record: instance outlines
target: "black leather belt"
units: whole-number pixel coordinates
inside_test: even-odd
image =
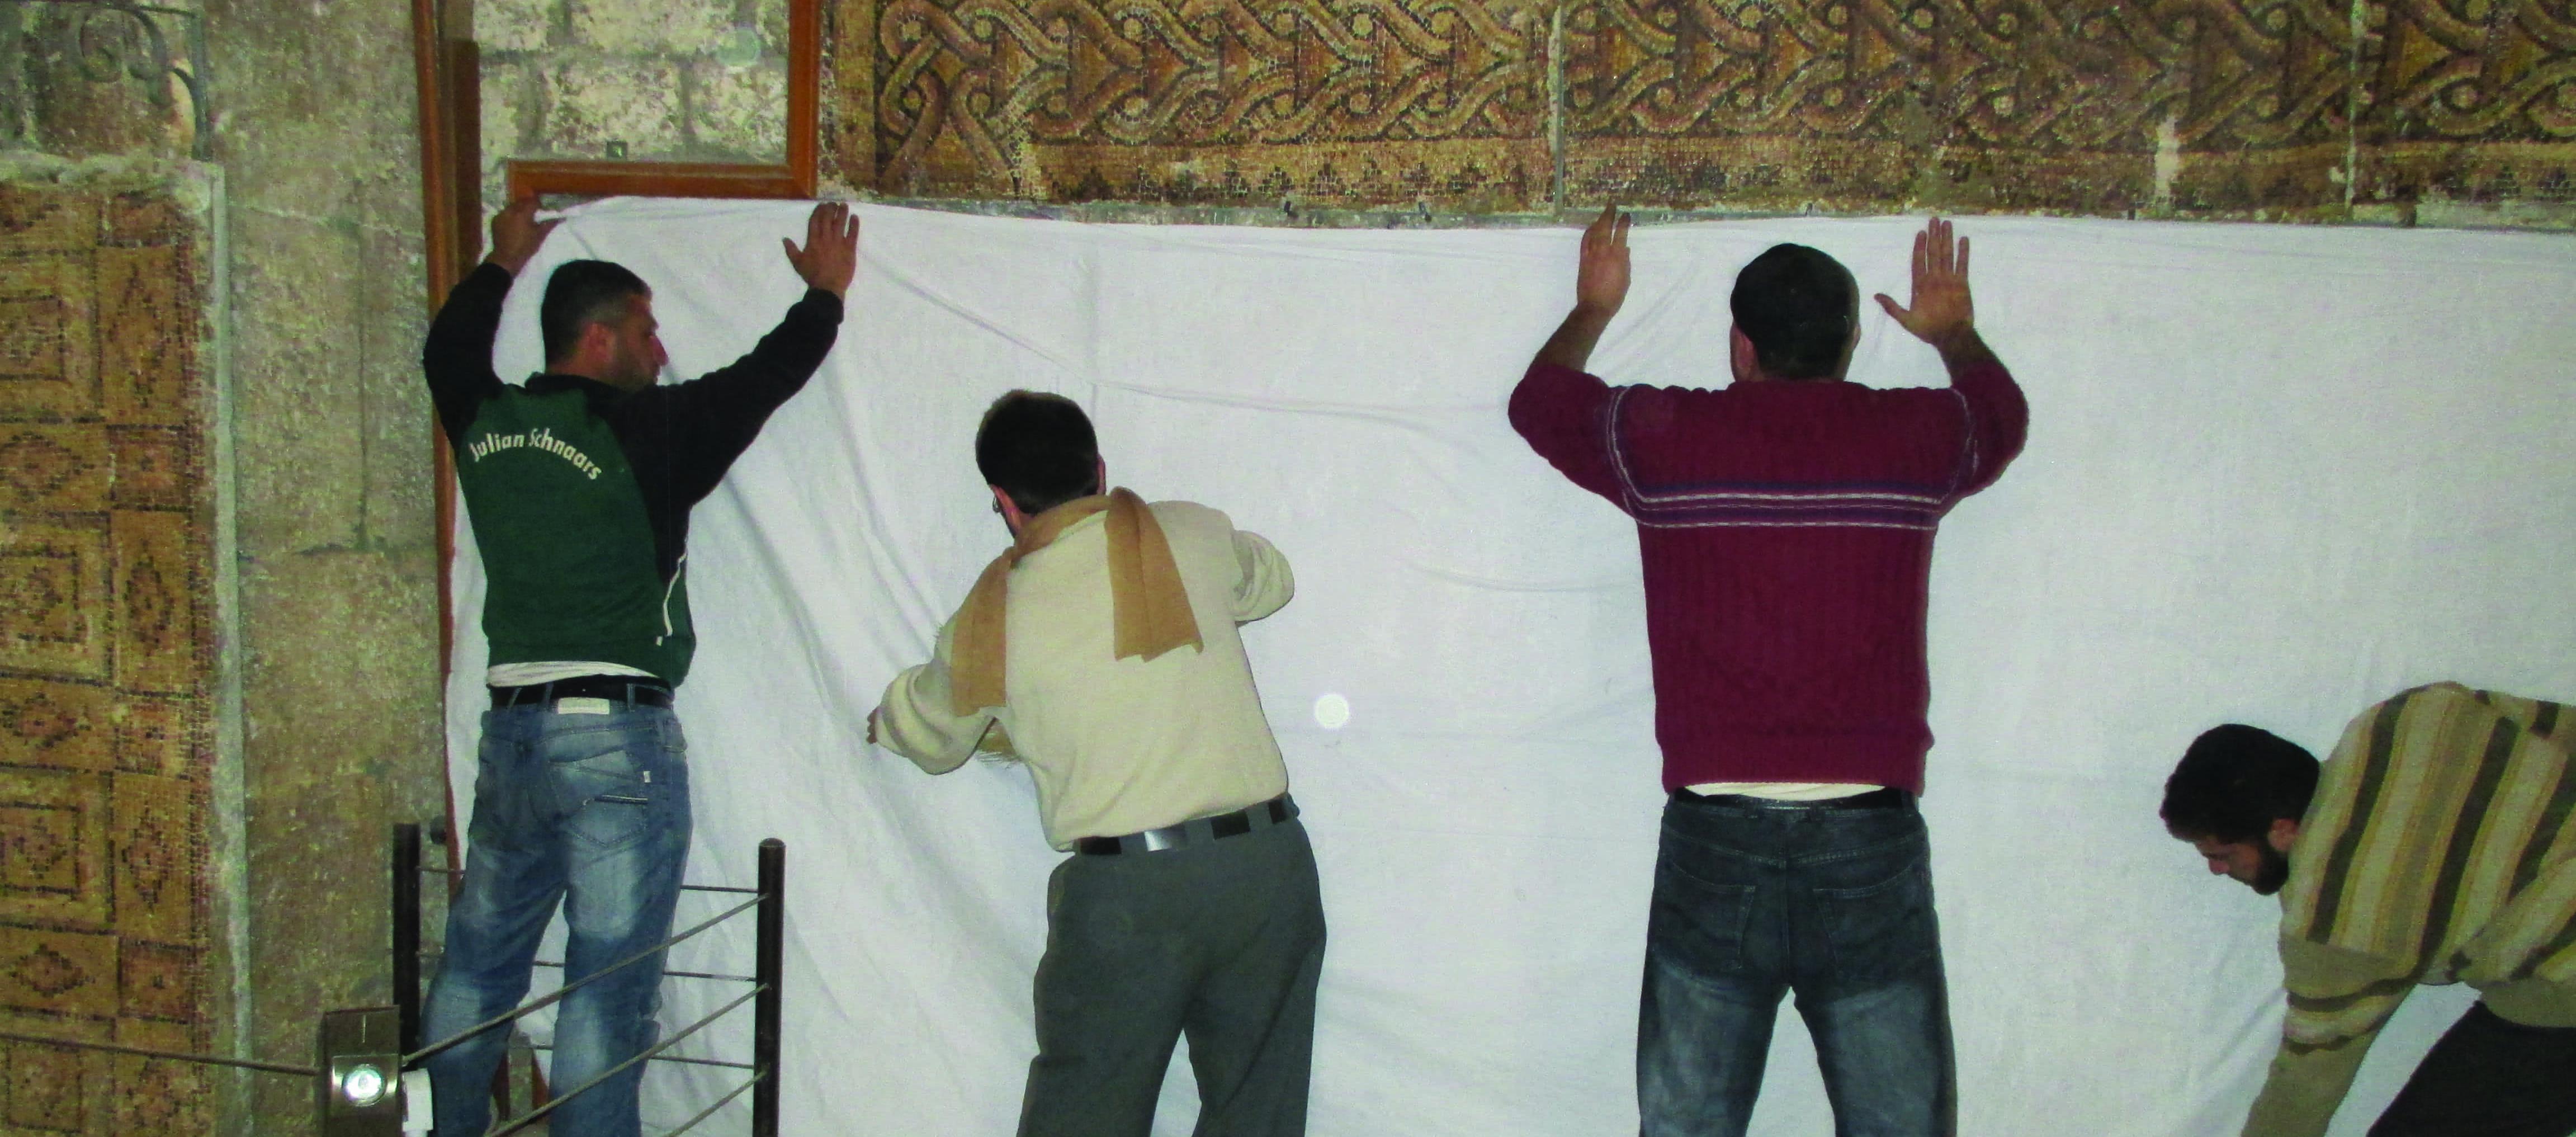
[[[1298,816],[1298,811],[1289,794],[1228,813],[1190,820],[1178,825],[1119,836],[1090,836],[1076,839],[1075,852],[1089,855],[1111,855],[1155,852],[1204,844],[1281,824]]]
[[[538,684],[490,688],[493,708],[549,703],[565,698],[596,698],[635,706],[670,707],[674,698],[670,687],[659,679],[636,677],[591,675]]]
[[[1735,794],[1701,795],[1684,788],[1676,788],[1671,792],[1675,799],[1693,803],[1731,807],[1782,810],[1813,809],[1860,810],[1908,808],[1913,798],[1904,791],[1893,787],[1883,788],[1850,796],[1817,800],[1787,800]]]

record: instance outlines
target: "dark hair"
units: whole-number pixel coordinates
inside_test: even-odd
[[[573,260],[558,266],[550,277],[540,307],[539,319],[545,360],[550,365],[567,358],[576,347],[583,328],[591,324],[611,322],[623,316],[623,303],[628,296],[651,294],[643,279],[621,265],[601,260]]]
[[[1852,274],[1830,255],[1806,246],[1783,243],[1770,248],[1746,265],[1739,274],[1729,303],[1736,325],[1751,341],[1763,370],[1776,379],[1830,378],[1837,371],[1856,325],[1858,293]]]
[[[2167,782],[2160,815],[2170,832],[2189,839],[2208,838],[2230,844],[2256,840],[2268,833],[2276,819],[2302,819],[2311,803],[2319,776],[2319,762],[2307,749],[2260,728],[2228,723],[2206,731],[2193,742]]]
[[[1097,479],[1099,460],[1096,437],[1090,420],[1078,404],[1060,395],[1015,389],[999,398],[988,408],[976,437],[976,464],[986,483],[1002,489],[1025,515],[1035,516],[1064,503],[1101,491]]]

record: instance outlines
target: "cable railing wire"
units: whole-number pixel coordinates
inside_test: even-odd
[[[741,903],[687,930],[640,951],[615,964],[568,983],[547,995],[529,1001],[501,1015],[466,1029],[449,1038],[426,1046],[402,1057],[402,1066],[409,1067],[428,1057],[441,1053],[487,1030],[516,1020],[556,1002],[589,983],[647,959],[714,926],[728,918],[759,906],[763,899],[756,895],[754,899]]]
[[[754,1090],[753,1132],[775,1132],[776,1043],[773,1037],[777,988],[755,976],[665,971],[664,975],[754,983],[754,987],[696,1022],[499,1129],[491,1137],[521,1132],[552,1113],[556,1107],[641,1062],[657,1061],[751,1071],[751,1077],[662,1137],[679,1137],[736,1099]],[[553,1004],[587,983],[640,962],[745,911],[762,907],[760,947],[764,972],[776,969],[780,927],[778,904],[783,888],[783,845],[774,838],[761,842],[762,887],[684,886],[690,890],[748,895],[750,899],[636,954],[457,1035],[401,1057],[401,1066],[410,1067],[481,1033]],[[324,1072],[313,1066],[124,1045],[0,1030],[0,1042],[67,1048],[315,1078]],[[754,1063],[671,1055],[662,1052],[744,1004],[759,1000]],[[401,846],[416,848],[416,829],[399,826],[395,858],[399,876],[409,879]],[[396,955],[410,961],[437,953],[419,950],[416,938],[405,938],[397,920]],[[417,919],[418,896],[402,897],[404,889],[397,883],[397,900],[409,899],[412,918]],[[419,875],[447,870],[420,868]],[[398,979],[406,970],[397,963]]]
[[[755,1064],[714,1059],[665,1055],[656,1055],[651,1060],[659,1062],[675,1063],[721,1067],[745,1070],[754,1070],[758,1068]],[[536,1044],[528,1048],[537,1051],[552,1051],[554,1047],[547,1044]]]
[[[711,1104],[699,1113],[677,1127],[665,1133],[662,1137],[678,1137],[712,1115],[728,1103],[770,1077],[769,1073],[764,1071],[755,1074],[748,1080]]]
[[[744,1005],[769,988],[764,985],[742,995],[654,1046],[609,1068],[577,1087],[554,1097],[544,1104],[492,1131],[487,1137],[502,1137],[523,1131],[544,1118],[564,1103],[600,1085],[629,1068],[650,1059],[736,1008]]]
[[[685,884],[680,886],[682,891],[689,891],[715,893],[727,893],[751,895],[757,894],[757,888],[733,886],[695,885]],[[422,865],[417,871],[423,875],[448,876],[462,873],[464,869],[451,866],[436,866]]]
[[[681,890],[747,896],[751,899],[636,954],[489,1021],[402,1057],[405,1068],[470,1038],[555,1003],[587,982],[636,964],[748,909],[757,908],[754,975],[664,970],[663,976],[751,983],[751,990],[680,1032],[576,1088],[492,1135],[517,1132],[549,1114],[554,1106],[643,1061],[659,1061],[752,1071],[751,1078],[663,1137],[677,1137],[747,1092],[751,1098],[750,1137],[778,1137],[782,1011],[780,976],[783,971],[785,868],[785,844],[773,836],[758,843],[758,887],[684,885]],[[418,826],[395,826],[395,871],[402,880],[393,888],[395,969],[397,977],[412,976],[411,983],[397,983],[396,1010],[405,1025],[403,1046],[416,1046],[419,1005],[418,961],[443,954],[437,950],[424,950],[418,932],[422,914],[418,891],[403,884],[431,874],[446,875],[453,885],[462,874],[458,866],[439,868],[420,865]],[[746,1002],[755,1004],[751,1063],[667,1055],[664,1050]],[[544,961],[540,966],[564,967],[561,961]]]
[[[57,1038],[0,1031],[0,1041],[64,1046],[97,1051],[202,1064],[217,1065],[308,1077],[318,1077],[321,1071],[313,1067],[211,1055],[150,1049],[116,1044]]]
[[[693,971],[666,970],[662,973],[667,977],[691,978],[755,983],[760,980],[755,976]],[[567,965],[562,961],[544,960],[532,960],[529,966],[541,968],[561,968]],[[419,954],[423,959],[438,958],[442,953],[436,950],[424,949]]]

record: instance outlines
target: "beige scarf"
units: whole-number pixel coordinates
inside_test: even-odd
[[[1113,612],[1114,658],[1153,659],[1180,646],[1203,647],[1196,620],[1164,532],[1146,504],[1130,490],[1122,488],[1062,504],[1024,523],[1012,547],[985,567],[959,614],[952,644],[952,712],[961,715],[1005,705],[1006,617],[1009,573],[1021,558],[1046,547],[1073,524],[1105,510],[1108,564]]]

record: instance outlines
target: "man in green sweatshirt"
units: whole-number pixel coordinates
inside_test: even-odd
[[[685,740],[671,706],[695,648],[684,573],[689,509],[715,487],[772,413],[805,384],[833,346],[856,261],[857,222],[842,204],[816,206],[802,247],[783,239],[787,261],[808,287],[777,327],[737,362],[688,383],[656,384],[666,363],[645,282],[616,263],[577,259],[555,269],[539,308],[547,371],[514,387],[495,374],[491,352],[508,289],[553,227],[525,199],[494,217],[491,255],[456,287],[429,329],[422,361],[489,580],[482,623],[490,646],[491,709],[484,716],[464,887],[451,904],[442,962],[425,1007],[423,1035],[434,1044],[508,1011],[525,995],[537,942],[561,902],[568,922],[566,984],[609,970],[562,1000],[553,1043],[554,1137],[635,1137],[639,1065],[605,1073],[650,1046],[657,1032],[661,953],[630,959],[668,936],[691,831]],[[491,1028],[429,1057],[437,1134],[479,1136],[490,1122],[486,1089],[506,1042],[507,1028]]]
[[[2483,997],[2437,1044],[2370,1132],[2375,1137],[2566,1137],[2576,1130],[2576,795],[2569,750],[2576,733],[2566,706],[2443,682],[2403,692],[2355,717],[2331,758],[2321,765],[2306,749],[2253,726],[2222,724],[2195,739],[2168,783],[2161,813],[2171,835],[2193,844],[2212,871],[2282,901],[2280,945],[2287,999],[2282,1043],[2244,1131],[2250,1137],[2314,1137],[2324,1133],[2379,1029],[2417,984],[2466,983]]]

